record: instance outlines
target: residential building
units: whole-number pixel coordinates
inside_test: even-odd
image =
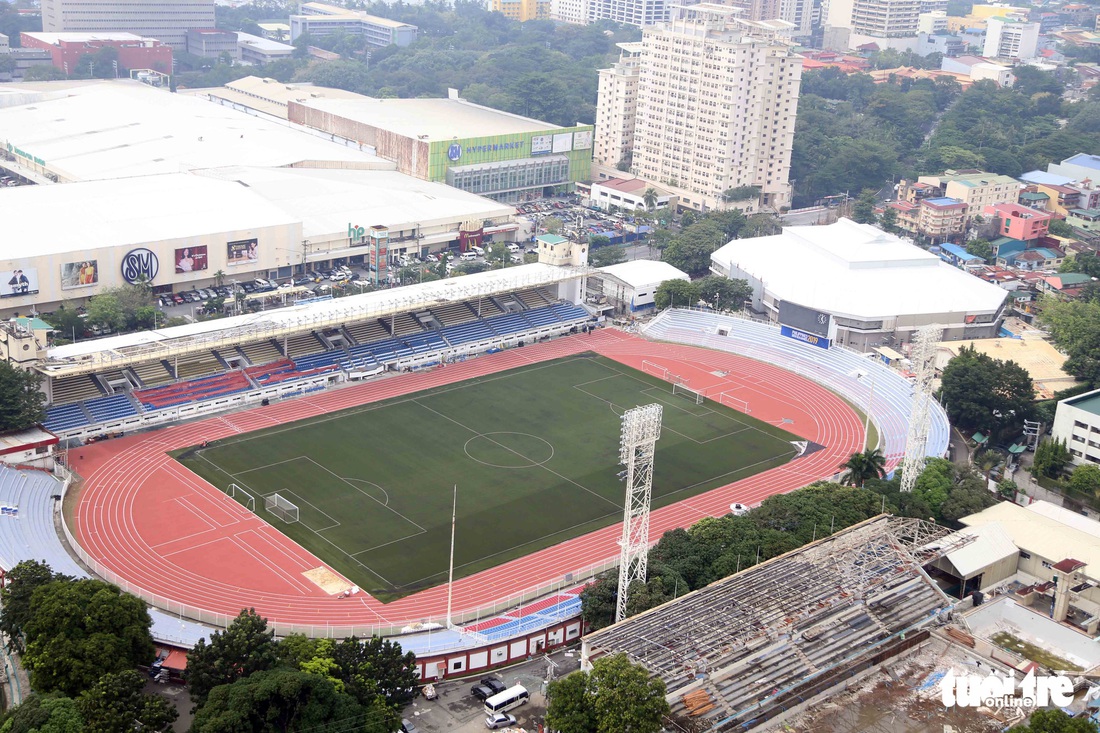
[[[10,49],[10,42],[8,36],[4,34],[0,33],[0,54],[5,54],[9,53]]]
[[[966,52],[968,47],[966,42],[958,36],[946,33],[942,34],[933,34],[919,33],[916,53],[923,57],[927,56],[933,53],[939,53],[946,57],[954,57],[962,55]]]
[[[215,28],[214,0],[143,0],[136,2],[129,0],[41,0],[43,33],[103,33],[126,32],[164,42],[177,51],[186,51],[186,33],[193,28]]]
[[[1009,17],[1013,16],[1026,17],[1029,11],[1028,7],[1018,7],[1009,5],[1002,3],[989,3],[985,4],[973,4],[970,11],[969,17],[976,19],[983,19],[987,20],[993,17],[1000,16]]]
[[[1076,228],[1092,232],[1100,232],[1100,209],[1073,209],[1068,212],[1066,220],[1067,223]]]
[[[981,212],[986,206],[1002,203],[1016,203],[1021,185],[1017,180],[1005,175],[994,174],[972,169],[948,170],[938,175],[920,176],[916,184],[926,184],[934,188],[923,191],[934,190],[936,196],[946,197],[959,200],[967,204],[971,215]]]
[[[1027,249],[1005,259],[1007,264],[1025,271],[1036,271],[1057,269],[1065,259],[1065,253],[1054,247],[1036,247]]]
[[[904,179],[900,179],[898,186],[898,200],[914,204],[918,204],[922,199],[938,197],[943,195],[938,182],[930,182],[919,179],[915,182],[911,183]]]
[[[917,232],[930,238],[934,241],[951,238],[962,234],[966,225],[968,208],[966,203],[954,198],[940,197],[921,200],[918,217]]]
[[[1004,203],[984,207],[982,214],[987,218],[996,217],[997,232],[1002,236],[1009,237],[1026,242],[1032,242],[1048,234],[1049,223],[1053,216],[1045,212],[1039,212],[1017,203]]]
[[[1020,204],[1039,211],[1049,211],[1050,195],[1037,191],[1035,186],[1027,186],[1031,190],[1026,190],[1020,194],[1019,201]]]
[[[948,32],[947,14],[943,11],[934,11],[932,12],[922,12],[918,17],[918,33],[933,34]]]
[[[549,19],[551,15],[551,0],[491,0],[491,11],[503,13],[508,18],[522,22],[538,19]]]
[[[983,54],[987,58],[1024,59],[1035,58],[1038,49],[1039,23],[999,16],[990,18],[987,22],[986,37]]]
[[[595,133],[594,161],[598,164],[609,167],[617,167],[621,161],[628,161],[633,149],[639,75],[643,46],[641,42],[617,44],[620,49],[620,59],[612,68],[599,70],[598,99]]]
[[[1081,192],[1071,184],[1034,184],[1036,192],[1048,194],[1048,211],[1058,215],[1064,217],[1070,209],[1079,208],[1080,204]]]
[[[304,33],[314,36],[323,36],[342,33],[365,39],[367,43],[373,46],[383,47],[394,45],[401,47],[411,45],[417,38],[417,26],[371,15],[364,12],[318,2],[307,2],[300,5],[298,14],[290,16],[291,33],[290,38],[292,42]]]
[[[609,20],[619,23],[641,27],[645,27],[666,22],[670,19],[670,4],[664,0],[585,0],[586,22],[594,22],[600,20]]]
[[[760,189],[760,199],[744,202],[749,210],[759,205],[776,209],[790,204],[789,170],[801,76],[801,61],[788,38],[792,24],[779,20],[753,22],[740,19],[737,9],[709,3],[682,8],[683,18],[643,30],[631,171],[665,187],[680,198],[680,205],[699,210],[722,208],[724,191],[753,185]],[[598,105],[618,103],[610,97]]]
[[[941,243],[940,248],[939,255],[942,260],[962,269],[966,269],[971,266],[984,264],[984,259],[975,255],[970,254],[966,249],[959,245],[948,243]]]
[[[1062,273],[1042,276],[1038,284],[1040,291],[1054,296],[1063,300],[1070,300],[1079,297],[1086,286],[1092,283],[1093,279],[1089,275],[1082,273]]]
[[[83,57],[91,55],[104,48],[114,48],[117,52],[118,74],[125,76],[129,69],[153,69],[169,74],[172,69],[172,48],[159,40],[141,37],[131,33],[51,33],[21,32],[21,47],[44,49],[50,52],[52,65],[68,74],[74,74],[80,71],[87,72],[87,63],[83,70],[77,69]]]
[[[1052,437],[1058,440],[1064,440],[1071,453],[1071,461],[1077,465],[1087,463],[1100,464],[1100,389],[1065,399],[1058,402],[1052,429]]]
[[[972,81],[992,80],[1002,87],[1010,87],[1015,81],[1011,67],[990,62],[980,56],[961,55],[953,58],[944,58],[941,62],[941,70],[957,73],[964,74]]]
[[[912,233],[917,233],[919,223],[920,203],[907,200],[899,200],[886,205],[895,211],[896,215],[895,225],[905,231]]]
[[[551,0],[550,17],[553,20],[566,23],[584,25],[588,23],[588,19],[587,0]]]

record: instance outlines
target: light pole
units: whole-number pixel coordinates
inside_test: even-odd
[[[870,376],[870,386],[867,406],[865,412],[863,449],[867,451],[867,445],[869,438],[869,427],[871,410],[873,405],[873,401],[876,375],[873,371],[870,374],[858,369],[848,373],[851,376],[862,382],[868,376]]]

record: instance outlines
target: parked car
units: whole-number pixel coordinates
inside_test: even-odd
[[[401,733],[420,733],[419,729],[410,721],[407,719],[402,719]]]
[[[497,694],[507,689],[507,686],[502,681],[495,677],[490,676],[480,680],[479,684],[483,685],[489,688],[493,691],[493,694]]]
[[[486,727],[494,730],[500,728],[511,726],[516,724],[516,719],[514,715],[503,713],[497,713],[489,716],[485,719]]]
[[[493,689],[483,684],[477,684],[471,688],[471,694],[479,700],[483,701],[497,693]]]

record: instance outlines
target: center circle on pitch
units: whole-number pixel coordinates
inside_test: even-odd
[[[554,447],[543,438],[531,434],[516,432],[490,432],[471,437],[464,445],[464,451],[469,458],[484,465],[499,468],[529,468],[543,465],[554,456]]]

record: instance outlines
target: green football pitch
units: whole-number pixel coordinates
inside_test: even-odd
[[[225,491],[232,483],[244,490],[232,492],[273,525],[358,585],[385,602],[446,580],[450,541],[453,487],[457,483],[455,577],[471,574],[621,520],[625,493],[617,457],[623,410],[655,402],[664,405],[663,430],[657,445],[653,491],[654,509],[783,464],[794,457],[796,436],[728,408],[673,393],[670,383],[596,355],[584,354],[512,370],[219,441],[203,449],[185,451],[178,457],[192,470]],[[298,506],[298,522],[287,522],[265,509],[265,498],[276,493]]]

